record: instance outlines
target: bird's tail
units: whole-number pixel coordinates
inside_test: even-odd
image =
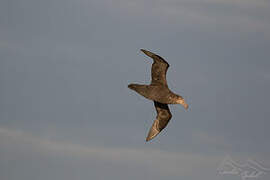
[[[137,84],[129,84],[128,87],[129,88],[133,90],[136,90],[139,85]]]
[[[147,94],[144,94],[148,91],[147,90],[148,85],[134,84],[129,84],[128,87],[129,88],[132,90],[133,90],[140,94],[144,96]]]

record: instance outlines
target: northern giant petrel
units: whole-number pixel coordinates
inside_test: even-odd
[[[161,57],[153,53],[146,50],[141,49],[146,55],[152,58],[154,62],[153,61],[151,72],[152,80],[150,85],[130,84],[128,87],[148,99],[153,100],[157,113],[156,119],[153,124],[150,130],[146,139],[147,142],[152,139],[156,136],[165,128],[172,116],[168,106],[168,104],[181,104],[186,109],[188,109],[188,105],[185,101],[183,97],[172,92],[168,87],[166,79],[166,74],[169,64]]]

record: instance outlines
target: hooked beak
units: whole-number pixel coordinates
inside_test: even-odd
[[[186,110],[188,110],[189,106],[189,105],[185,103],[184,105],[183,105]]]
[[[186,110],[190,107],[189,106],[185,101],[184,99],[180,99],[176,101],[178,102],[177,103],[182,105]]]
[[[148,56],[152,58],[153,58],[155,54],[149,51],[142,49],[141,50],[142,52]]]

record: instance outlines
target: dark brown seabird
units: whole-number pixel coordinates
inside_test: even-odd
[[[151,72],[152,79],[150,85],[130,84],[128,87],[148,99],[153,100],[157,113],[156,119],[153,124],[147,136],[146,141],[153,139],[155,137],[165,128],[172,116],[168,106],[168,104],[181,104],[186,109],[188,109],[188,105],[185,101],[183,97],[174,93],[169,89],[167,84],[166,77],[167,69],[169,68],[169,64],[161,57],[149,51],[141,49],[145,54],[153,59],[153,62]]]

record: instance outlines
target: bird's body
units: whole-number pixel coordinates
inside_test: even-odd
[[[146,139],[146,141],[153,139],[157,135],[165,128],[172,116],[169,109],[168,104],[182,104],[187,110],[188,106],[182,97],[172,92],[168,87],[166,79],[166,74],[169,64],[161,57],[151,52],[144,50],[142,50],[146,55],[150,57],[154,60],[151,71],[152,78],[151,85],[131,84],[128,87],[148,99],[153,100],[157,112],[157,116],[152,126]]]
[[[170,91],[168,87],[164,86],[156,85],[146,85],[134,84],[130,84],[128,87],[146,98],[150,100],[153,100],[161,103],[168,104],[177,104],[176,100],[177,99],[173,98],[177,96],[172,92]]]

